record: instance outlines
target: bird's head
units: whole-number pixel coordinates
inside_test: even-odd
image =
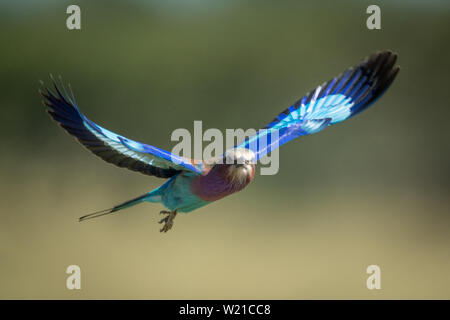
[[[226,168],[227,175],[229,176],[231,180],[242,184],[248,183],[253,179],[255,172],[255,156],[254,152],[248,149],[242,148],[228,150],[225,154],[222,160],[223,164]]]

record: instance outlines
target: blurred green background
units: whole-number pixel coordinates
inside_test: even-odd
[[[447,1],[159,1],[44,1],[21,1],[0,2],[1,137],[2,153],[0,168],[0,298],[124,299],[218,299],[222,298],[303,299],[336,299],[450,298],[450,244],[449,91],[450,7]],[[125,136],[171,150],[170,133],[176,128],[193,128],[193,120],[203,120],[203,128],[260,128],[302,95],[377,50],[390,49],[398,53],[401,72],[387,94],[369,110],[347,122],[287,144],[280,151],[280,172],[274,176],[259,176],[245,191],[176,219],[174,229],[167,234],[159,234],[159,205],[145,204],[120,213],[81,224],[77,222],[78,216],[122,202],[158,186],[164,181],[114,167],[93,156],[55,125],[44,111],[38,91],[38,80],[49,81],[48,74],[62,75],[64,80],[71,83],[81,109],[95,122]],[[75,3],[81,7],[82,31],[68,31],[65,25],[67,5]],[[382,267],[381,290],[367,290],[365,268],[373,263]],[[66,290],[67,265],[78,264],[82,272],[82,290]],[[366,29],[367,5],[378,4],[381,8],[382,30]]]

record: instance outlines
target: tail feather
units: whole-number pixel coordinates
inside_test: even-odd
[[[79,218],[79,222],[86,220],[95,218],[109,214],[113,213],[120,210],[133,206],[139,203],[144,201],[150,195],[147,193],[143,195],[133,199],[127,201],[121,204],[115,206],[109,209],[107,209],[88,214]]]

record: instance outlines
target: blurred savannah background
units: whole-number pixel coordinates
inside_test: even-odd
[[[450,246],[449,91],[450,7],[447,1],[113,1],[15,1],[0,1],[0,24],[1,116],[2,156],[0,160],[0,298],[123,299],[316,299],[339,299],[450,298]],[[78,216],[116,204],[155,188],[165,181],[117,168],[95,157],[55,125],[44,111],[38,91],[38,79],[49,83],[49,72],[71,83],[81,110],[95,122],[122,135],[169,150],[174,146],[169,134],[176,128],[193,128],[193,120],[203,120],[203,128],[259,128],[309,90],[343,71],[376,50],[390,49],[398,53],[401,72],[387,94],[365,113],[320,133],[299,139],[280,148],[280,172],[273,176],[258,176],[245,191],[176,219],[172,232],[159,234],[160,205],[144,204],[114,215],[78,224]],[[373,263],[382,267],[381,290],[367,290],[365,269]],[[82,31],[66,30],[67,5],[78,4],[81,8]],[[67,266],[73,264],[81,266],[82,290],[66,290]],[[380,5],[382,30],[366,29],[366,8],[371,3]]]

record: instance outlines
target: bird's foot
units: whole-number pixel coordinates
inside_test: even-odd
[[[165,232],[169,231],[172,227],[173,225],[173,221],[175,218],[177,214],[177,212],[175,211],[169,211],[164,210],[160,211],[160,214],[167,214],[167,216],[158,222],[161,223],[159,224],[164,223],[164,225],[160,230],[160,232]]]

